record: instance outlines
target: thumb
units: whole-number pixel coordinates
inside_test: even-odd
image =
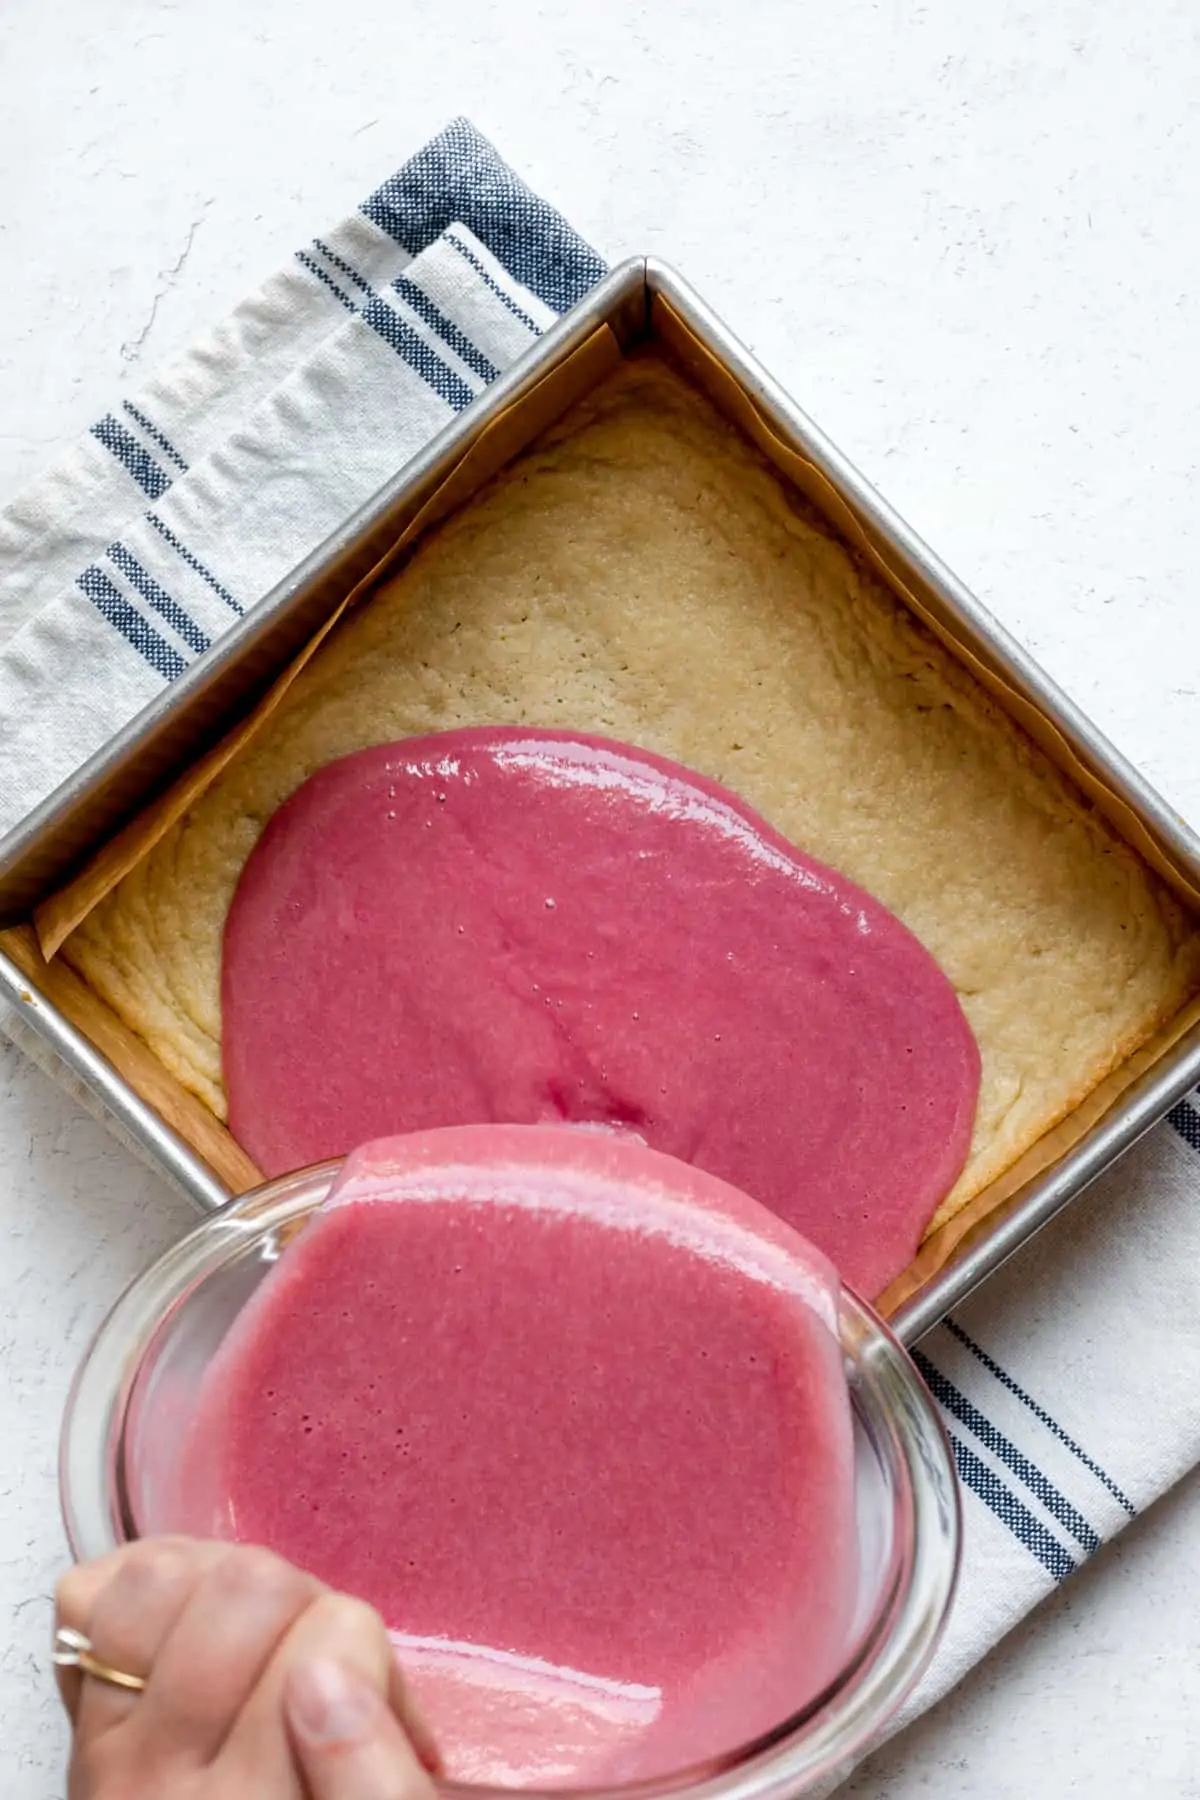
[[[283,1694],[284,1708],[295,1757],[313,1800],[431,1800],[435,1790],[400,1723],[376,1687],[351,1667],[327,1656],[298,1662],[288,1671]]]

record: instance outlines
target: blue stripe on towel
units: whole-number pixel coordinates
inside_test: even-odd
[[[920,1349],[914,1348],[911,1354],[930,1390],[943,1409],[973,1433],[983,1445],[1020,1479],[1059,1524],[1065,1527],[1089,1555],[1099,1549],[1102,1541],[1097,1532],[1053,1483],[952,1383],[932,1363]]]
[[[469,265],[484,284],[502,303],[509,312],[530,330],[535,336],[540,335],[540,329],[535,320],[530,317],[492,276],[482,261],[457,234],[448,231],[444,238]]]
[[[318,264],[304,252],[296,253],[304,265],[326,282],[351,310],[359,310],[363,320],[401,356],[454,411],[462,411],[475,396],[468,386],[372,287],[368,281],[344,258],[321,240],[314,239],[314,247],[364,298],[358,303],[353,302]],[[499,372],[493,369],[492,378]]]
[[[487,384],[497,379],[500,371],[478,348],[452,320],[446,317],[420,287],[406,275],[401,274],[392,283],[393,288],[406,305],[432,330]]]
[[[306,251],[296,251],[295,256],[302,266],[332,292],[345,308],[352,313],[357,313],[358,308],[355,302]]]
[[[139,595],[161,615],[194,652],[201,654],[210,647],[210,640],[181,605],[170,596],[149,574],[123,544],[115,542],[108,547],[106,554],[109,559],[126,578]]]
[[[357,312],[364,325],[369,325],[433,390],[435,394],[456,412],[460,412],[476,398],[466,383],[400,316],[346,260],[317,237],[312,244],[364,297],[361,302],[354,301],[306,250],[296,250],[296,260],[334,292],[348,312]]]
[[[1031,1555],[1041,1562],[1055,1580],[1060,1582],[1078,1566],[1067,1548],[1024,1505],[993,1470],[992,1470],[951,1431],[950,1437],[959,1477],[964,1486],[979,1497]]]
[[[1118,1502],[1130,1517],[1136,1516],[1136,1508],[1112,1478],[1058,1423],[1040,1404],[1036,1401],[978,1344],[972,1339],[951,1316],[943,1321],[945,1329],[965,1348],[1019,1401],[1078,1459]]]
[[[166,471],[118,420],[109,414],[91,427],[91,434],[115,457],[151,500],[156,500],[171,487],[171,478]]]
[[[150,512],[145,515],[148,523],[158,532],[184,563],[202,578],[235,613],[241,615],[245,612],[241,604],[234,596],[180,540],[177,536],[161,519],[157,514]]]
[[[454,412],[461,412],[476,397],[468,385],[431,349],[429,345],[380,298],[376,296],[364,302],[361,312],[362,319],[410,365]]]
[[[606,272],[605,263],[553,208],[527,188],[466,119],[454,122],[363,203],[362,212],[375,224],[415,256],[457,220],[467,225],[512,276],[558,313],[568,311]]]
[[[1178,1134],[1191,1149],[1200,1152],[1200,1117],[1186,1100],[1178,1103],[1167,1115],[1168,1120]]]
[[[375,291],[367,280],[349,262],[320,239],[313,239],[313,247],[363,294],[369,298],[376,297]]]
[[[139,652],[155,671],[169,681],[181,674],[186,666],[185,660],[147,621],[97,566],[91,565],[77,579],[78,587],[101,614]]]
[[[188,468],[187,463],[167,438],[151,421],[151,420],[127,399],[122,401],[122,408],[168,459],[182,472],[186,473]]]

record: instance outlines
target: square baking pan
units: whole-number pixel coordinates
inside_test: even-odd
[[[243,731],[272,704],[339,615],[427,529],[461,504],[639,345],[651,339],[759,448],[1003,707],[1191,911],[1200,916],[1200,841],[883,501],[680,278],[656,260],[636,258],[614,271],[302,565],[0,844],[0,1024],[200,1208],[213,1209],[253,1181],[253,1168],[220,1124],[52,951],[93,901],[110,888],[147,840],[148,822],[178,818],[199,771],[236,753]],[[895,1328],[910,1343],[945,1314],[1200,1081],[1200,1002],[1195,1002],[927,1243],[889,1304]]]

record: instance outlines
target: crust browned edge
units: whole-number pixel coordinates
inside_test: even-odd
[[[62,958],[45,961],[31,925],[0,929],[0,948],[37,990],[107,1059],[114,1071],[187,1142],[233,1194],[258,1186],[265,1176],[205,1104],[171,1075],[150,1049]]]

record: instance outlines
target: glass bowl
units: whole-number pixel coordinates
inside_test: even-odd
[[[834,1683],[770,1733],[713,1761],[635,1785],[573,1790],[595,1800],[671,1794],[694,1800],[790,1800],[826,1787],[857,1760],[906,1698],[927,1665],[940,1636],[956,1586],[960,1541],[959,1497],[950,1452],[935,1406],[908,1356],[869,1305],[844,1291],[839,1324],[854,1418],[860,1590],[853,1651]],[[340,1164],[333,1161],[272,1181],[214,1213],[133,1282],[100,1327],[75,1378],[66,1408],[60,1451],[60,1489],[67,1534],[75,1557],[89,1560],[133,1539],[170,1528],[181,1449],[205,1368],[254,1288],[325,1197]],[[473,1796],[514,1791],[445,1783]]]

